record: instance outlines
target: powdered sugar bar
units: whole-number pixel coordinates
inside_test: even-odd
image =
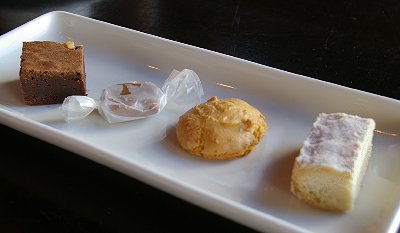
[[[335,211],[348,211],[352,209],[360,187],[371,153],[373,133],[375,128],[375,121],[371,119],[343,113],[335,113],[329,114],[321,113],[314,123],[310,133],[295,161],[292,173],[291,190],[299,199],[314,206],[325,209]]]

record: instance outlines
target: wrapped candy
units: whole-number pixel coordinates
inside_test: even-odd
[[[200,79],[194,71],[187,69],[181,71],[173,70],[169,77],[165,81],[161,89],[151,82],[131,82],[112,85],[103,90],[99,102],[87,96],[70,96],[65,99],[61,107],[62,114],[67,122],[74,120],[82,119],[88,116],[94,109],[98,109],[100,115],[110,123],[114,123],[128,121],[148,117],[162,111],[167,104],[173,108],[186,105],[193,105],[201,103],[201,98],[204,94]]]

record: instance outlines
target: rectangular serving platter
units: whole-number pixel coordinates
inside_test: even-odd
[[[55,11],[43,15],[5,34],[0,37],[0,123],[63,148],[133,177],[180,198],[262,232],[396,232],[400,221],[399,207],[400,193],[400,101],[298,75],[211,51],[65,12]],[[97,100],[103,89],[112,84],[134,81],[151,81],[160,87],[173,69],[182,70],[187,68],[195,71],[201,79],[205,94],[204,101],[213,96],[240,98],[259,109],[265,115],[268,126],[267,134],[248,156],[238,159],[226,161],[210,161],[195,157],[182,150],[177,143],[175,135],[175,125],[179,117],[186,109],[167,109],[153,117],[124,123],[108,124],[96,111],[84,120],[67,123],[63,121],[58,110],[61,105],[29,106],[22,104],[19,88],[19,68],[22,42],[41,40],[63,42],[69,40],[84,45],[88,95]],[[331,213],[316,209],[297,200],[288,190],[293,162],[317,115],[322,112],[345,112],[375,119],[379,131],[374,136],[372,156],[354,210],[346,214]]]

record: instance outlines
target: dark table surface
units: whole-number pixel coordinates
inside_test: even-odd
[[[0,34],[3,34],[44,13],[56,10],[63,10],[215,51],[318,79],[393,98],[400,100],[400,1],[334,1],[330,3],[315,0],[297,1],[183,1],[164,1],[150,0],[126,1],[122,0],[50,1],[5,0],[0,2]],[[0,232],[234,232],[252,232],[253,230],[174,197],[148,185],[77,155],[21,133],[1,124],[2,149],[0,160]]]

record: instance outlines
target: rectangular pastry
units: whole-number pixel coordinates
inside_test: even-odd
[[[314,206],[324,209],[334,211],[345,212],[352,209],[360,188],[360,184],[362,180],[371,154],[373,133],[375,128],[375,120],[368,118],[362,118],[358,116],[341,113],[335,113],[329,114],[321,113],[314,123],[310,133],[294,163],[291,180],[291,190],[293,194],[303,201]]]
[[[31,105],[53,104],[62,103],[67,96],[74,95],[86,95],[86,85],[84,64],[83,51],[83,46],[76,46],[71,42],[67,42],[63,44],[49,41],[36,41],[34,42],[23,42],[20,69],[20,80],[22,96],[24,103]]]

